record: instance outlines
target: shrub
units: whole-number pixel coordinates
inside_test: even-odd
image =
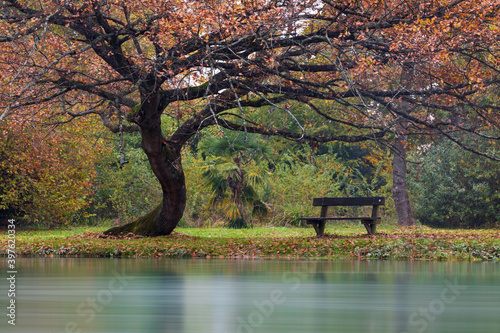
[[[414,173],[412,183],[418,194],[415,207],[416,216],[422,224],[435,227],[463,228],[500,227],[500,164],[493,161],[463,150],[451,142],[441,142],[434,145],[422,155],[423,162],[418,172]]]
[[[121,169],[118,165],[119,158],[118,147],[114,147],[113,153],[102,156],[100,160],[95,166],[97,177],[93,185],[94,193],[88,206],[74,215],[75,222],[83,223],[88,222],[89,218],[100,221],[112,219],[119,224],[132,221],[148,213],[161,202],[161,188],[150,167],[146,156],[140,147],[140,137],[135,134],[129,134],[126,138],[126,146],[125,155],[127,162]]]

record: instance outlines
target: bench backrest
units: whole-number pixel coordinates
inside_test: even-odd
[[[360,206],[381,205],[385,205],[385,197],[355,197],[333,198],[326,197],[324,198],[313,198],[313,206]]]

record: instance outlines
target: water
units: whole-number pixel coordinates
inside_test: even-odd
[[[319,262],[192,260],[100,259],[43,258],[25,259],[17,258],[18,271],[16,283],[16,326],[9,326],[6,307],[8,303],[6,279],[2,279],[0,298],[3,310],[0,331],[26,333],[97,332],[182,332],[245,333],[284,332],[291,333],[354,332],[413,333],[430,332],[443,333],[500,332],[500,263],[366,262]]]

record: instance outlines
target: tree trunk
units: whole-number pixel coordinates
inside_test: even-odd
[[[393,163],[393,188],[392,186],[393,196],[397,217],[397,224],[404,227],[408,226],[412,226],[416,224],[412,210],[408,194],[408,190],[406,178],[407,170],[406,150],[405,143],[401,138],[397,136],[394,144],[393,145],[394,154]]]
[[[154,236],[169,235],[176,227],[183,215],[186,204],[186,192],[185,179],[182,167],[181,158],[181,145],[165,140],[162,134],[161,127],[161,112],[158,112],[158,99],[156,95],[151,94],[144,98],[141,107],[141,111],[136,116],[136,121],[140,127],[142,140],[142,147],[148,158],[151,168],[161,185],[163,198],[161,204],[151,212],[145,216],[131,223],[118,227],[107,230],[104,234],[115,234],[132,233],[147,236]]]
[[[398,221],[398,225],[405,227],[415,225],[416,223],[411,206],[408,193],[408,189],[406,177],[407,173],[407,152],[406,150],[408,121],[403,118],[399,118],[396,123],[396,132],[395,141],[393,145],[394,156],[393,161],[393,197]],[[404,64],[402,69],[401,80],[401,85],[404,90],[412,86],[414,79],[413,65]],[[411,105],[403,100],[398,105],[399,111],[408,114],[411,112]]]

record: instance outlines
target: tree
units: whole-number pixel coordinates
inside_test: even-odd
[[[247,227],[250,215],[247,211],[247,206],[251,207],[253,216],[262,216],[268,212],[268,207],[261,199],[258,193],[258,187],[265,183],[265,176],[268,171],[261,159],[270,154],[271,149],[262,140],[258,140],[254,135],[228,133],[222,137],[213,136],[205,138],[200,143],[200,152],[208,155],[203,168],[203,176],[207,181],[207,185],[213,192],[208,204],[209,207],[221,206],[229,220],[229,226],[235,228]]]
[[[93,185],[96,175],[94,167],[99,155],[105,155],[108,151],[98,136],[91,135],[82,128],[98,130],[98,123],[93,119],[88,118],[83,123],[64,126],[41,126],[35,122],[45,120],[38,117],[29,122],[16,122],[15,117],[0,123],[0,180],[0,210],[10,210],[10,218],[18,216],[31,223],[44,223],[54,225],[65,224],[77,210],[84,208],[95,189]]]
[[[393,196],[398,223],[398,225],[405,226],[412,226],[416,224],[408,193],[407,176],[407,159],[408,131],[409,121],[405,118],[401,117],[396,120],[396,134],[391,147],[393,151]],[[402,69],[400,85],[405,89],[411,89],[415,68],[409,64],[404,64]],[[412,105],[405,101],[400,101],[396,106],[401,113],[410,114]]]
[[[48,112],[61,123],[90,114],[98,114],[110,131],[140,131],[143,149],[162,188],[163,198],[160,206],[143,218],[110,232],[131,232],[152,236],[170,234],[181,218],[185,207],[186,191],[181,159],[183,146],[195,133],[209,126],[265,135],[278,135],[292,140],[360,142],[368,140],[389,141],[399,128],[394,127],[397,118],[408,120],[405,136],[414,133],[445,136],[466,149],[471,149],[453,135],[458,131],[467,131],[489,140],[483,130],[484,126],[497,127],[497,102],[483,103],[483,99],[498,83],[498,4],[487,0],[431,1],[363,1],[317,0],[297,1],[254,0],[226,1],[214,0],[134,1],[130,0],[32,1],[3,0],[1,4],[0,26],[2,86],[0,120],[12,116],[27,120],[35,113]],[[406,62],[424,64],[415,75],[421,84],[409,90],[394,85],[394,78]],[[315,129],[300,121],[295,112],[312,111],[324,118],[327,130]],[[282,120],[275,126],[261,122],[253,110],[271,106]],[[339,115],[317,106],[319,100],[335,102],[344,107],[346,113]],[[167,136],[163,132],[163,121],[177,121],[177,129]],[[396,107],[399,100],[412,105],[411,112],[402,111]],[[118,120],[125,113],[128,124],[119,127]],[[302,104],[303,108],[291,109],[291,101]],[[340,124],[343,132],[335,132]]]
[[[417,171],[413,173],[412,182],[418,197],[416,208],[416,214],[421,223],[432,227],[447,228],[484,228],[500,226],[500,167],[499,163],[460,149],[448,141],[439,140],[416,156],[422,161]],[[498,146],[489,146],[490,150],[498,150]],[[468,141],[467,136],[463,140]]]

